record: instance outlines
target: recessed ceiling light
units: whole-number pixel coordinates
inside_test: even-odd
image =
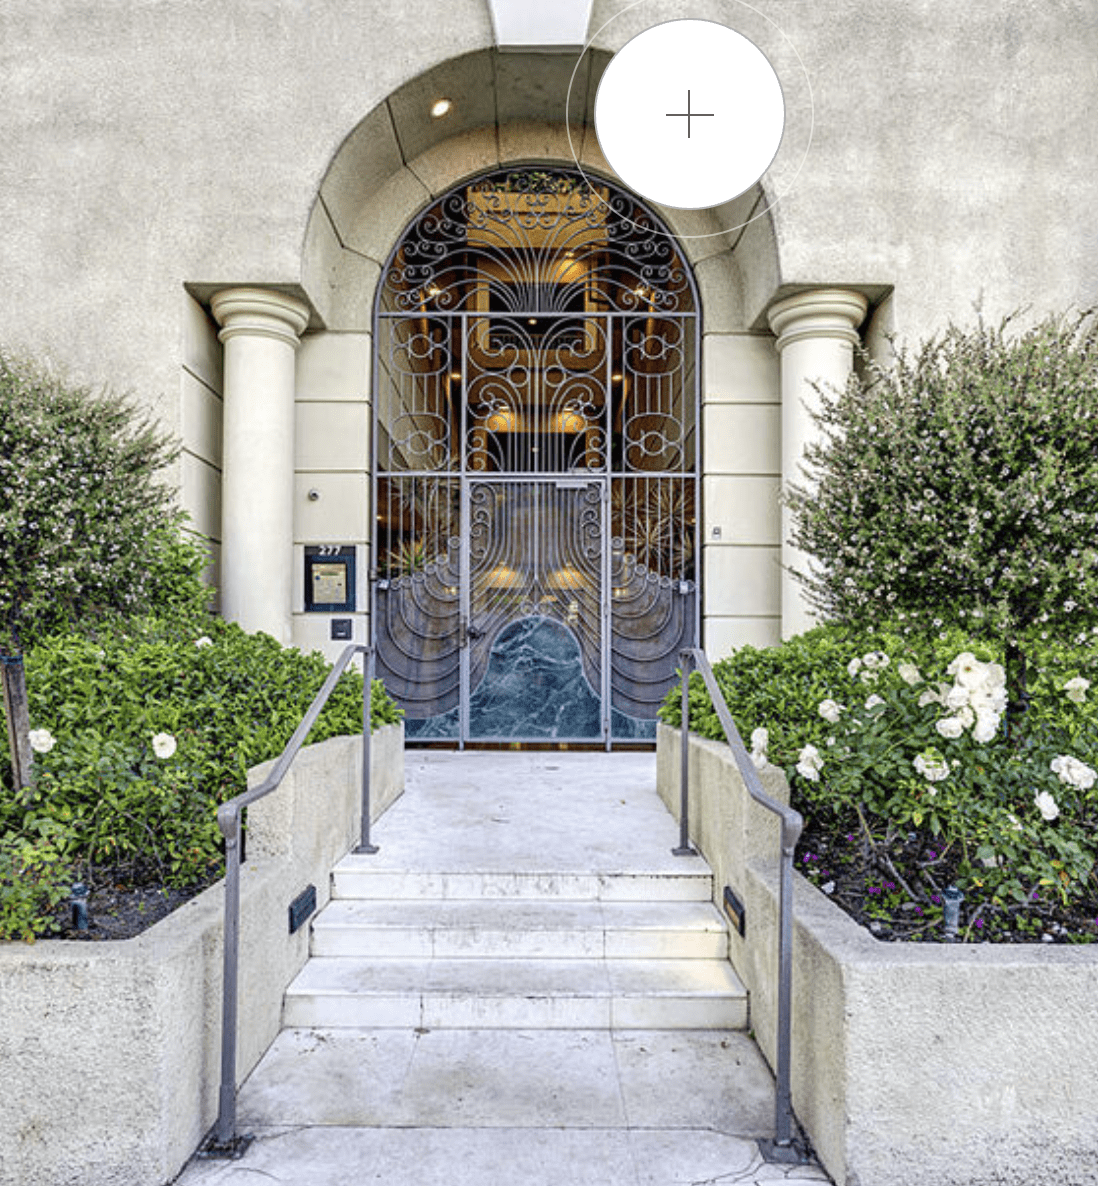
[[[434,118],[440,118],[449,113],[453,105],[452,101],[448,98],[443,97],[436,100],[431,107],[431,116]]]

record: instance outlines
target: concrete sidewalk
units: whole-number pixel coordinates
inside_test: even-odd
[[[749,1034],[730,1029],[546,1028],[489,1022],[490,1027],[298,1027],[285,1029],[240,1091],[240,1130],[257,1138],[240,1162],[192,1161],[178,1180],[181,1186],[216,1186],[276,1182],[292,1186],[334,1186],[370,1182],[402,1186],[673,1186],[783,1181],[798,1186],[829,1180],[816,1165],[780,1166],[763,1163],[754,1138],[773,1134],[773,1079]],[[587,909],[587,884],[616,885],[612,878],[672,883],[708,872],[700,857],[674,858],[677,828],[656,795],[653,753],[408,752],[406,793],[376,826],[377,856],[351,859],[414,895],[421,879],[445,895],[477,876],[489,899],[526,898],[532,884],[572,918]],[[461,910],[461,902],[449,897],[432,911]],[[523,899],[518,918],[538,912]],[[413,903],[417,920],[433,907]],[[564,975],[570,960],[555,962]]]

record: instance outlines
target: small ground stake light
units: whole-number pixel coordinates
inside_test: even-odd
[[[88,898],[88,888],[84,883],[78,882],[73,885],[71,893],[71,907],[72,927],[79,932],[86,932],[89,927]]]
[[[959,926],[960,907],[964,897],[963,893],[955,886],[949,886],[943,892],[943,937],[945,942],[953,942],[956,938]]]

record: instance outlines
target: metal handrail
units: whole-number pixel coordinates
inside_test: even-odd
[[[355,654],[364,654],[361,842],[355,852],[374,853],[379,850],[370,842],[370,784],[371,698],[374,649],[364,644],[351,644],[343,650],[270,773],[261,783],[221,805],[217,812],[218,825],[225,839],[226,861],[223,949],[221,1072],[218,1118],[210,1141],[204,1151],[207,1156],[238,1157],[249,1138],[238,1138],[236,1132],[236,1084],[241,850],[240,845],[241,814],[244,808],[267,796],[278,788],[327,702],[333,689]]]
[[[691,664],[702,675],[738,769],[752,799],[779,817],[781,822],[780,894],[779,902],[778,989],[775,1119],[775,1141],[766,1149],[774,1160],[793,1161],[798,1159],[793,1142],[793,1116],[791,1096],[791,1020],[793,880],[793,859],[795,847],[803,829],[803,818],[798,812],[770,797],[764,790],[753,762],[749,756],[704,651],[698,647],[681,650],[682,680],[680,849],[689,849],[688,788],[689,681]]]

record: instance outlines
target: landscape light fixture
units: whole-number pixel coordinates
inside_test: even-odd
[[[452,108],[453,104],[449,98],[441,97],[432,104],[430,111],[432,117],[438,119],[448,114]]]

